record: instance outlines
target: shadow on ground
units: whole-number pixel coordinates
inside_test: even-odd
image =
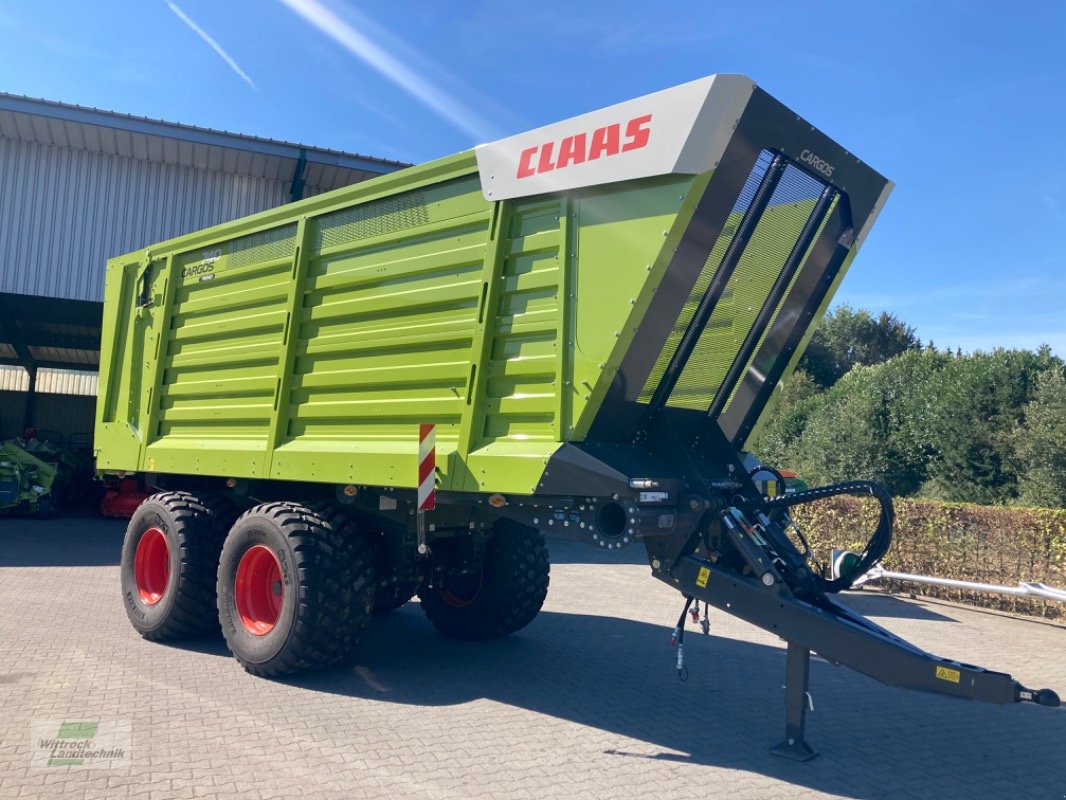
[[[907,602],[887,594],[863,591],[865,592],[847,592],[836,596],[840,602],[859,613],[869,617],[922,620],[956,623],[957,619],[935,610],[920,601],[914,600]]]
[[[610,757],[662,760],[719,766],[763,774],[804,787],[856,797],[940,796],[1003,797],[1006,789],[1025,796],[1036,764],[1066,772],[1060,748],[1066,734],[1066,713],[1030,706],[996,707],[890,689],[853,672],[818,661],[812,663],[811,690],[817,709],[809,718],[808,739],[822,757],[805,765],[782,761],[767,752],[783,735],[784,650],[759,644],[691,633],[686,641],[691,677],[682,684],[674,671],[674,651],[668,647],[669,623],[659,626],[611,617],[543,612],[527,630],[501,641],[465,645],[450,641],[433,632],[415,603],[377,621],[363,637],[356,665],[302,676],[287,682],[309,690],[388,703],[427,706],[461,704],[484,698],[585,725],[644,743],[641,747],[604,747]],[[936,777],[935,791],[927,781]]]
[[[53,518],[46,519],[11,517],[0,517],[0,567],[97,566],[118,566],[127,521],[120,519],[105,519],[91,512],[65,511]]]
[[[686,643],[691,678],[679,683],[667,641],[673,617],[658,625],[609,616],[614,602],[624,614],[625,598],[604,597],[601,615],[543,612],[528,628],[505,640],[473,644],[454,643],[434,632],[415,602],[375,622],[365,634],[352,665],[294,678],[285,683],[305,690],[384,703],[429,707],[461,704],[486,699],[604,731],[604,757],[718,766],[768,776],[797,786],[855,798],[1044,796],[1049,772],[1060,772],[1066,789],[1062,744],[1066,737],[1066,713],[1031,706],[995,707],[891,689],[850,671],[817,660],[812,663],[811,690],[817,708],[808,721],[808,739],[822,756],[806,765],[782,761],[767,752],[783,734],[784,649],[719,636],[690,633]],[[49,521],[0,519],[0,567],[26,567],[117,564],[124,522],[71,516]],[[948,616],[883,594],[848,594],[843,601],[869,616],[955,622]],[[554,562],[644,564],[641,548],[605,553],[577,543],[550,540]],[[182,649],[225,657],[225,645],[217,638],[181,643]]]

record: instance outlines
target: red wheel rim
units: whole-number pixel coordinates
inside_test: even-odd
[[[476,599],[482,587],[484,573],[482,571],[477,577],[477,584],[472,586],[472,591],[455,591],[451,589],[442,589],[439,594],[441,600],[447,605],[454,608],[465,608],[471,605]]]
[[[284,592],[280,563],[272,550],[262,545],[254,545],[243,554],[237,568],[234,593],[236,608],[245,629],[254,635],[260,636],[268,633],[275,627],[283,606]]]
[[[134,577],[139,596],[146,605],[154,605],[161,601],[166,591],[170,573],[170,552],[165,534],[158,528],[153,527],[145,531],[138,542],[134,557]]]

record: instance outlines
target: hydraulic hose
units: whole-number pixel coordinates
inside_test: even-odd
[[[876,528],[859,557],[852,567],[835,579],[818,578],[823,592],[834,593],[851,588],[855,579],[864,574],[884,557],[891,545],[894,510],[891,496],[885,488],[871,481],[852,481],[816,488],[793,494],[763,499],[770,510],[792,507],[839,495],[868,495],[879,501],[880,513]]]

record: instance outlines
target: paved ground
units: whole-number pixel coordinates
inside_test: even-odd
[[[129,627],[119,598],[117,560],[123,525],[99,520],[0,521],[0,798],[440,798],[786,798],[809,797],[904,798],[1066,797],[1066,713],[1029,706],[990,707],[889,689],[849,671],[815,661],[811,673],[816,712],[809,718],[808,737],[822,755],[809,764],[786,763],[767,754],[781,735],[784,658],[781,642],[729,617],[712,612],[712,637],[692,635],[687,643],[691,678],[680,684],[666,640],[680,607],[679,596],[649,577],[636,549],[619,554],[611,564],[592,548],[553,540],[552,584],[546,609],[530,627],[504,641],[466,646],[443,639],[424,620],[415,602],[375,624],[364,639],[356,665],[285,682],[254,679],[230,660],[220,641],[198,641],[179,647],[145,643]],[[1066,689],[1066,629],[957,608],[866,594],[848,601],[904,636],[945,655],[1011,672],[1031,686]],[[31,725],[44,720],[132,723],[132,764],[105,770],[31,766]]]

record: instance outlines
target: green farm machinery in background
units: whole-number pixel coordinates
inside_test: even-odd
[[[34,435],[0,442],[0,514],[32,515],[46,517],[53,515],[66,490],[73,485],[78,471],[77,461],[70,453],[50,442],[41,440]]]
[[[97,467],[107,473],[137,474],[164,491],[143,502],[131,521],[122,553],[123,603],[136,630],[159,641],[202,632],[220,623],[231,652],[252,673],[273,676],[332,663],[348,654],[373,611],[385,612],[417,594],[430,621],[449,637],[478,640],[512,633],[533,620],[546,596],[549,569],[544,531],[612,550],[636,544],[645,548],[652,574],[687,597],[725,610],[787,639],[786,739],[774,752],[800,760],[813,754],[803,738],[810,651],[893,685],[996,703],[1059,703],[1053,691],[1031,691],[1005,675],[921,652],[831,598],[883,556],[891,541],[892,499],[868,481],[806,490],[745,455],[745,444],[789,373],[891,191],[889,181],[741,75],[706,78],[115,258],[108,263],[96,433]],[[882,510],[870,542],[845,576],[824,575],[788,513],[791,506],[842,493],[873,495]]]

